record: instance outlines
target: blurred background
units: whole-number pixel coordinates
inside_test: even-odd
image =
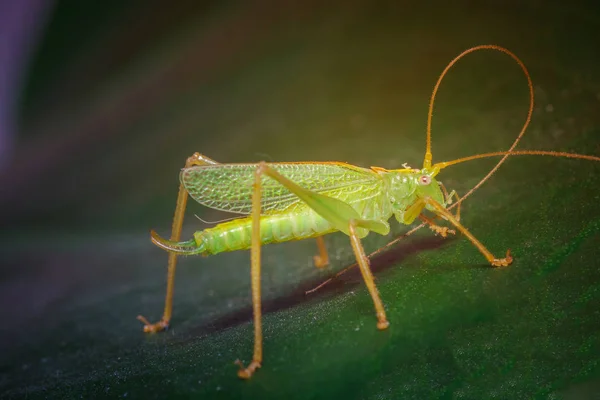
[[[3,61],[2,132],[1,218],[14,231],[29,228],[135,230],[149,222],[160,223],[159,210],[173,208],[178,171],[187,156],[197,150],[223,162],[307,160],[347,160],[351,162],[396,167],[405,161],[417,165],[422,157],[428,93],[445,63],[460,51],[477,43],[498,42],[525,58],[530,68],[536,68],[536,81],[556,63],[563,65],[563,71],[552,71],[555,79],[567,79],[567,66],[577,64],[579,79],[585,79],[594,51],[584,45],[570,45],[596,33],[589,12],[574,5],[566,11],[551,2],[510,3],[503,7],[473,1],[458,8],[396,2],[368,3],[357,0],[324,6],[317,2],[293,1],[275,5],[270,2],[178,2],[176,7],[163,7],[161,2],[83,2],[30,0],[4,3],[5,57]],[[445,100],[460,101],[461,91],[451,85],[467,75],[474,86],[490,84],[515,93],[515,109],[526,111],[521,78],[501,54],[473,56],[469,67],[456,69],[441,92],[437,131],[444,135]],[[459,157],[468,137],[454,137],[451,149],[436,144],[436,159]],[[496,92],[483,100],[490,111],[503,108],[507,96]],[[512,131],[507,137],[490,137],[489,151],[505,148],[515,135]],[[546,25],[547,15],[559,12],[566,14],[560,23]],[[515,129],[523,120],[522,114],[515,114]],[[471,127],[478,121],[468,120],[463,123]],[[498,70],[496,81],[488,77]],[[473,136],[482,134],[475,125]],[[513,78],[519,85],[506,84]]]
[[[44,397],[154,395],[158,398],[206,389],[176,381],[180,371],[174,357],[170,377],[164,378],[160,360],[175,340],[187,366],[211,356],[210,380],[236,383],[234,369],[212,352],[186,347],[196,339],[243,323],[243,355],[249,351],[247,252],[211,259],[184,259],[177,278],[174,328],[161,338],[145,339],[135,318],[139,312],[156,321],[162,309],[166,256],[150,244],[148,232],[153,228],[168,237],[177,191],[179,170],[195,150],[221,162],[340,160],[363,166],[399,167],[404,163],[418,167],[423,159],[428,99],[439,73],[454,56],[473,45],[492,43],[506,47],[521,57],[531,72],[537,97],[534,120],[520,147],[600,155],[600,79],[598,64],[600,14],[594,2],[522,1],[397,2],[352,0],[340,2],[296,1],[114,1],[23,0],[0,3],[0,321],[0,395]],[[487,51],[469,56],[454,68],[440,89],[433,125],[434,162],[509,148],[527,114],[527,84],[518,66],[505,55]],[[301,296],[277,300],[282,294],[297,293],[333,273],[311,268],[314,242],[275,246],[266,252],[266,297],[275,309],[301,303]],[[578,219],[559,241],[576,236],[585,220],[597,221],[595,180],[598,168],[586,166],[588,172],[570,172],[562,187],[544,196],[553,200],[573,187],[582,187],[582,207],[559,207],[551,212]],[[489,170],[493,160],[449,170],[443,182],[463,194]],[[531,188],[537,172],[559,169],[563,159],[542,164],[515,164],[502,179]],[[207,226],[193,215],[213,222],[227,216],[190,203],[183,236]],[[344,236],[334,236],[327,242],[334,258],[334,271],[350,263],[352,257]],[[494,180],[481,192],[489,210],[507,210],[492,197],[510,186]],[[437,241],[421,241],[407,252],[446,246]],[[272,393],[235,386],[230,396]],[[150,383],[154,377],[171,382],[163,393]],[[372,237],[365,246],[371,251],[390,240]],[[548,210],[544,204],[532,199],[528,209]],[[204,395],[216,396],[222,385],[216,382]]]

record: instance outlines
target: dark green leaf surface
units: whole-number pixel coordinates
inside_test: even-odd
[[[180,170],[186,157],[197,150],[221,162],[340,160],[363,166],[400,167],[405,161],[416,168],[422,161],[428,96],[438,74],[452,57],[471,45],[493,42],[515,51],[530,69],[538,99],[532,125],[519,148],[564,151],[600,155],[600,76],[591,37],[599,22],[596,12],[574,5],[564,8],[532,4],[499,9],[461,6],[456,9],[370,6],[357,1],[338,10],[309,5],[275,10],[246,5],[168,14],[151,42],[133,41],[134,58],[118,59],[119,37],[129,30],[143,33],[161,13],[146,10],[132,27],[125,16],[96,40],[105,44],[67,59],[75,65],[92,65],[98,51],[114,55],[114,63],[92,70],[69,75],[75,82],[55,104],[47,100],[67,79],[56,74],[53,89],[30,87],[24,100],[21,157],[52,134],[62,156],[31,175],[15,160],[13,192],[3,195],[2,267],[0,271],[0,396],[4,398],[255,398],[259,399],[594,398],[600,394],[600,163],[542,157],[514,157],[463,206],[462,222],[498,257],[510,248],[516,260],[509,268],[492,269],[464,236],[444,240],[423,229],[372,261],[391,325],[387,331],[378,332],[372,302],[356,270],[312,295],[302,293],[353,262],[347,237],[338,233],[325,238],[333,261],[325,271],[311,265],[314,241],[270,245],[264,249],[264,365],[249,382],[238,380],[233,360],[250,361],[253,344],[248,252],[182,259],[177,272],[173,328],[156,336],[143,334],[136,314],[159,320],[163,305],[167,255],[149,243],[150,227],[168,236]],[[517,134],[527,109],[526,82],[507,56],[484,51],[460,62],[441,88],[434,118],[433,161],[508,148]],[[448,187],[465,194],[496,162],[484,160],[445,169],[438,177]],[[216,221],[224,216],[190,203],[183,237],[206,225],[193,216]],[[156,72],[173,65],[179,57],[195,72],[170,75],[166,81]],[[391,239],[371,234],[364,241],[368,252],[380,247]],[[158,96],[132,97],[135,90],[155,82]],[[103,125],[99,131],[85,118],[97,116]],[[392,221],[395,235],[407,230]]]

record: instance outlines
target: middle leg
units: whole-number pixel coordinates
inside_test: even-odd
[[[315,267],[319,268],[323,268],[329,265],[329,258],[326,246],[322,235],[316,238],[317,246],[319,253],[313,257]]]
[[[389,325],[389,321],[387,320],[386,313],[377,288],[374,282],[374,278],[370,266],[369,260],[365,253],[361,242],[356,232],[356,227],[360,224],[353,220],[350,222],[349,227],[350,236],[352,247],[364,281],[373,300],[376,311],[377,321],[377,328],[384,331]]]
[[[428,197],[423,200],[435,209],[436,213],[446,219],[451,223],[463,234],[471,241],[488,261],[491,265],[497,267],[510,265],[513,260],[509,250],[507,250],[506,257],[502,258],[497,258],[465,227],[447,210],[438,202]]]

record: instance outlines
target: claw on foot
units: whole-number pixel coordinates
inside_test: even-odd
[[[450,234],[454,235],[457,233],[453,230],[447,227],[443,227],[435,225],[430,225],[430,229],[436,234],[438,234],[444,238],[445,238]]]
[[[385,312],[378,312],[376,313],[377,321],[377,328],[380,330],[384,330],[388,328],[389,326],[389,322],[387,319]]]
[[[324,259],[319,255],[315,255],[314,257],[313,255],[314,266],[318,268],[323,268],[329,265],[329,261],[328,258]]]
[[[238,370],[238,377],[242,379],[248,379],[252,376],[256,369],[260,368],[261,364],[258,362],[253,360],[248,366],[249,367],[244,367],[243,363],[242,363],[239,359],[234,362],[234,364],[239,366],[241,370]]]
[[[389,321],[385,320],[381,321],[378,321],[377,326],[378,329],[380,330],[384,330],[388,328],[389,326]]]
[[[146,333],[155,333],[167,330],[169,326],[169,322],[164,320],[162,320],[158,322],[153,324],[149,322],[146,318],[138,314],[137,319],[140,321],[144,324],[143,331]]]
[[[510,248],[508,251],[507,249],[506,257],[504,258],[498,259],[494,259],[491,263],[493,266],[498,267],[507,266],[511,264],[513,260],[513,259],[510,253]]]

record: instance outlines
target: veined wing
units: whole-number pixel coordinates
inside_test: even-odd
[[[191,197],[199,203],[214,209],[247,215],[251,213],[254,176],[257,164],[216,164],[218,165],[196,166],[182,169],[180,180]],[[268,165],[303,188],[351,203],[375,197],[381,193],[382,181],[374,171],[343,163],[330,162],[326,163],[269,163]],[[266,215],[285,210],[301,202],[294,194],[272,178],[262,176],[262,214]]]

